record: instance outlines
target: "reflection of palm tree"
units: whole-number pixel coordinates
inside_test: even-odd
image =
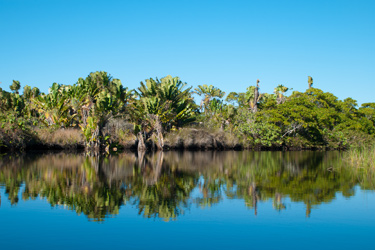
[[[145,151],[142,150],[138,150],[137,154],[138,156],[138,167],[142,170],[145,166]]]
[[[249,194],[251,198],[252,204],[251,204],[254,209],[254,214],[256,217],[257,213],[257,210],[258,196],[259,198],[256,185],[255,181],[254,183],[253,181],[249,188]]]
[[[143,214],[146,218],[157,217],[167,220],[176,218],[179,215],[183,213],[183,208],[188,206],[187,200],[191,191],[194,187],[196,182],[188,175],[174,171],[170,172],[171,171],[164,168],[157,182],[150,185],[151,183],[146,184],[141,176],[134,176],[131,181],[131,184],[126,187],[131,189],[133,199],[134,197],[133,204],[136,204],[139,210],[139,214]]]
[[[210,207],[215,204],[219,203],[222,198],[222,191],[224,183],[223,182],[222,178],[218,178],[216,175],[217,178],[211,178],[209,177],[205,179],[203,183],[201,182],[199,183],[199,187],[200,193],[204,196],[202,197],[198,197],[194,199],[194,202],[203,208],[206,207]]]
[[[273,206],[276,210],[280,211],[285,209],[286,207],[282,202],[282,194],[281,194],[277,192],[276,191],[275,196],[273,200]]]
[[[17,204],[19,200],[18,195],[21,183],[22,182],[12,179],[8,179],[8,181],[5,185],[5,194],[9,195],[8,196],[8,198],[12,205]]]
[[[146,185],[154,185],[158,180],[160,176],[162,170],[163,162],[163,152],[159,150],[156,154],[156,159],[154,153],[151,158],[152,159],[148,159],[145,155],[144,152],[139,154],[144,159],[139,159],[139,162],[141,162],[141,168],[140,168],[144,178]]]
[[[192,190],[195,186],[197,182],[197,178],[189,174],[171,168],[163,162],[164,156],[164,152],[160,151],[149,156],[145,156],[139,152],[138,159],[138,165],[135,165],[133,176],[125,181],[125,193],[131,200],[133,204],[137,206],[139,214],[143,214],[143,216],[148,218],[155,217],[163,218],[165,220],[174,219],[185,211],[183,209],[189,205],[187,201]]]
[[[311,206],[310,201],[307,201],[306,206],[306,216],[307,218],[310,217],[311,211]]]

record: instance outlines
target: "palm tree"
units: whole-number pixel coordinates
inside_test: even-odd
[[[284,93],[285,93],[290,89],[286,87],[280,84],[281,85],[279,85],[274,89],[274,93],[275,93],[277,97],[276,102],[277,100],[277,104],[280,104],[284,102],[285,100]]]
[[[82,125],[80,125],[85,135],[89,145],[87,146],[97,148],[101,145],[100,137],[109,138],[110,135],[102,135],[102,129],[108,121],[121,113],[125,112],[127,103],[132,97],[132,93],[128,89],[124,87],[119,79],[113,79],[111,75],[106,72],[98,72],[90,73],[85,79],[79,78],[78,82],[73,87],[74,92],[72,92],[71,103],[74,104],[72,108],[77,112],[81,112]]]
[[[163,78],[155,80],[151,78],[146,80],[146,85],[142,81],[140,87],[135,92],[139,99],[133,103],[133,117],[143,133],[146,140],[151,137],[154,132],[157,133],[158,142],[157,144],[159,148],[162,147],[162,137],[161,135],[163,130],[169,130],[172,126],[179,127],[192,121],[195,119],[195,112],[196,106],[191,95],[191,88],[185,88],[187,84],[182,82],[178,77],[167,76]]]
[[[146,112],[147,113],[159,115],[163,115],[166,117],[160,117],[163,123],[173,122],[177,125],[182,125],[186,119],[194,115],[194,111],[195,107],[193,99],[190,92],[191,88],[185,88],[187,84],[182,82],[178,77],[173,77],[169,75],[169,76],[159,79],[154,80],[151,78],[147,80],[145,86],[141,81],[141,85],[136,92],[142,102]],[[153,103],[154,110],[150,109],[150,103]],[[157,101],[160,104],[156,104]]]
[[[14,93],[18,94],[18,92],[21,86],[19,81],[13,80],[13,82],[11,86],[10,84],[10,88]]]
[[[312,88],[313,82],[313,78],[310,76],[308,76],[308,80],[309,88]]]
[[[204,106],[204,110],[206,114],[208,107],[208,106],[211,99],[216,97],[218,98],[222,98],[225,94],[225,92],[224,92],[218,88],[217,88],[212,85],[207,86],[209,85],[203,84],[205,85],[198,85],[198,87],[194,89],[195,91],[193,92],[197,94],[200,96],[204,95],[204,98],[201,103],[201,109],[202,111]]]
[[[249,105],[250,110],[254,113],[256,113],[258,109],[258,103],[260,99],[259,88],[259,78],[257,81],[257,86],[251,86],[247,88],[247,92],[245,93],[245,97]]]
[[[2,111],[6,111],[12,108],[12,102],[11,93],[8,92],[1,89],[0,90],[0,108]]]
[[[71,121],[74,117],[74,115],[70,115],[69,111],[70,107],[68,104],[68,96],[67,94],[69,87],[60,84],[54,83],[49,90],[49,94],[43,94],[37,97],[33,101],[33,105],[38,111],[41,116],[43,122],[49,126],[56,125],[67,127],[71,125]],[[28,94],[32,93],[25,93]]]

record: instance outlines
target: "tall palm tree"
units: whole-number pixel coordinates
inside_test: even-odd
[[[174,126],[181,126],[194,120],[195,110],[196,107],[190,92],[191,88],[185,88],[187,84],[182,82],[178,77],[167,76],[163,78],[155,80],[151,78],[147,80],[145,85],[142,81],[140,87],[135,92],[139,99],[136,103],[134,103],[139,114],[138,120],[142,120],[145,115],[152,114],[159,116],[164,129],[168,129]]]
[[[308,76],[308,80],[309,88],[312,88],[313,82],[313,78],[310,76]]]
[[[260,99],[259,88],[259,78],[257,81],[257,85],[248,87],[246,93],[245,92],[245,97],[249,105],[250,110],[254,113],[256,113],[258,109],[258,103]]]
[[[191,95],[191,88],[185,88],[187,84],[182,82],[178,77],[167,76],[163,78],[155,80],[151,78],[146,80],[146,85],[142,81],[140,87],[135,92],[139,99],[133,103],[133,118],[143,134],[138,134],[139,140],[146,140],[151,137],[156,133],[157,143],[159,149],[163,148],[163,139],[162,134],[164,130],[169,130],[174,126],[179,127],[192,121],[195,119],[195,112],[196,106]]]

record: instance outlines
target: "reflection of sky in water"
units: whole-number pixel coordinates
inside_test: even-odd
[[[90,222],[82,212],[79,217],[75,211],[64,209],[64,204],[52,207],[46,199],[22,200],[22,192],[26,189],[23,183],[18,193],[19,199],[18,203],[12,206],[5,191],[4,183],[0,184],[1,203],[0,212],[0,238],[2,242],[1,249],[51,249],[84,248],[99,249],[111,247],[138,249],[165,247],[171,249],[211,248],[216,249],[237,249],[264,248],[275,249],[279,248],[326,249],[372,248],[373,244],[372,236],[375,229],[375,191],[363,191],[357,184],[351,197],[345,197],[338,190],[333,198],[312,207],[310,217],[306,217],[306,204],[301,201],[295,202],[287,195],[283,195],[281,201],[284,207],[282,210],[275,209],[275,199],[271,198],[260,199],[257,204],[257,215],[254,208],[246,206],[246,202],[241,195],[230,198],[225,194],[228,189],[226,182],[215,192],[220,194],[218,201],[206,207],[196,203],[198,198],[203,198],[202,188],[205,182],[205,176],[212,176],[203,168],[193,166],[200,169],[196,181],[187,198],[188,207],[183,207],[184,212],[175,219],[166,222],[159,218],[146,218],[139,212],[135,198],[128,200],[120,208],[118,215],[110,215],[101,223]],[[133,171],[122,171],[118,165],[113,172],[107,171],[108,176],[112,173],[127,175]],[[146,176],[147,182],[154,179],[149,169]],[[234,193],[241,189],[235,185],[230,189]],[[293,168],[294,172],[303,173],[303,168]]]
[[[2,198],[0,212],[2,249],[37,249],[87,248],[96,249],[105,247],[138,248],[154,248],[161,245],[167,248],[219,248],[223,249],[230,248],[300,248],[317,249],[340,248],[344,249],[355,248],[371,248],[373,233],[375,229],[375,193],[371,191],[363,191],[356,187],[355,196],[346,198],[339,194],[329,203],[320,205],[314,209],[309,219],[305,217],[305,205],[301,202],[293,202],[287,198],[283,199],[287,209],[280,212],[274,209],[272,205],[272,200],[260,202],[258,206],[258,214],[254,217],[254,210],[246,208],[243,200],[223,198],[220,203],[202,209],[197,206],[192,206],[181,216],[175,221],[165,222],[159,219],[147,219],[138,214],[134,206],[130,205],[125,205],[121,207],[119,214],[101,223],[93,223],[88,221],[84,215],[78,216],[74,212],[58,207],[52,208],[45,199],[38,199],[25,201],[21,200],[13,207],[6,198],[5,189],[1,186],[0,191]],[[200,195],[198,187],[192,191],[192,197]]]

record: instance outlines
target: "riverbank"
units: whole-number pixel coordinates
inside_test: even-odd
[[[353,135],[346,140],[348,141],[345,145],[339,144],[317,144],[311,143],[299,137],[292,138],[280,144],[275,143],[270,145],[264,145],[239,138],[233,133],[225,131],[190,127],[169,132],[164,135],[164,143],[163,150],[191,150],[195,151],[216,150],[241,150],[248,149],[260,151],[261,150],[289,151],[310,150],[348,150],[349,146],[356,147],[360,147],[371,144],[371,138],[361,137],[357,135]],[[85,149],[85,139],[80,129],[72,128],[49,129],[34,128],[26,131],[19,129],[8,130],[0,129],[0,152],[19,150],[23,151],[36,150],[60,150]],[[102,150],[111,151],[121,151],[126,150],[137,151],[138,141],[133,131],[127,131],[110,131],[110,138],[106,143],[106,147]],[[357,151],[353,149],[350,154],[351,156],[350,161],[354,163],[362,161],[369,158],[364,154],[365,150],[361,150]],[[145,144],[148,151],[157,151],[155,139],[151,137],[145,140]],[[374,162],[372,157],[370,161]]]
[[[12,92],[0,90],[0,150],[59,149],[81,149],[106,152],[126,150],[239,150],[243,149],[260,150],[346,150],[352,147],[365,146],[375,139],[375,103],[364,103],[359,107],[354,99],[348,98],[341,100],[331,93],[312,87],[312,78],[308,76],[309,88],[303,92],[295,91],[289,96],[284,95],[290,89],[282,85],[277,86],[272,93],[260,93],[259,79],[254,86],[249,86],[245,92],[230,92],[224,100],[225,93],[212,85],[200,85],[196,88],[190,87],[177,77],[167,76],[160,79],[148,79],[134,90],[129,90],[107,72],[92,72],[85,79],[80,77],[74,85],[65,85],[54,83],[47,94],[40,92],[38,88],[24,87],[22,92],[20,82],[14,81],[10,88]],[[200,95],[202,100],[195,102],[194,94]]]

